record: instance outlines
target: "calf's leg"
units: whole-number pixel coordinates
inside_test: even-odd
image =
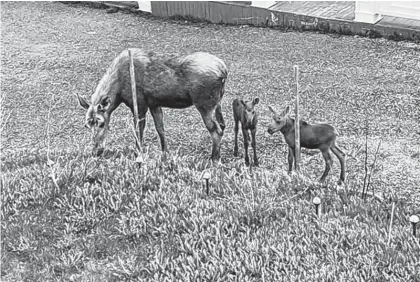
[[[235,114],[234,115],[234,123],[235,121],[234,130],[235,135],[234,138],[234,156],[238,156],[238,137],[239,125],[239,121]]]
[[[251,141],[251,145],[253,149],[254,159],[254,164],[255,166],[259,166],[259,162],[257,157],[256,144],[256,128],[252,129],[251,130],[251,136],[252,140]]]
[[[250,163],[249,162],[248,148],[249,146],[249,137],[248,130],[243,127],[243,125],[242,124],[242,129],[244,141],[245,157],[245,162],[248,167]]]
[[[332,152],[336,155],[340,162],[341,170],[339,184],[343,183],[345,180],[345,171],[346,167],[345,160],[346,155],[345,154],[337,145],[333,144],[331,147]]]
[[[330,152],[330,150],[327,146],[327,148],[322,148],[321,150],[323,157],[325,161],[325,170],[322,176],[321,177],[320,181],[321,183],[325,181],[325,179],[327,176],[332,166],[333,162]]]

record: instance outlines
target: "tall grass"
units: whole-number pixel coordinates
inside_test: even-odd
[[[363,201],[354,186],[340,191],[331,183],[324,187],[296,175],[289,176],[280,169],[273,171],[258,168],[248,169],[240,162],[212,167],[206,158],[171,154],[164,163],[159,159],[160,152],[148,152],[140,169],[134,161],[134,151],[127,155],[117,151],[105,158],[92,158],[83,153],[51,152],[57,174],[57,187],[52,181],[45,158],[36,153],[30,156],[15,156],[12,167],[7,161],[3,163],[2,186],[2,275],[5,282],[20,278],[35,281],[78,279],[109,280],[200,281],[239,280],[244,281],[373,280],[377,281],[398,280],[415,281],[419,278],[418,259],[420,248],[418,240],[412,238],[407,219],[416,204],[408,199],[397,198],[391,241],[387,246],[387,231],[391,204],[387,201],[377,201],[374,197]],[[323,215],[318,220],[310,200],[316,195],[323,199]],[[205,184],[201,177],[204,170],[211,173],[209,197],[205,192]]]

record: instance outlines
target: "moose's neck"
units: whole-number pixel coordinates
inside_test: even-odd
[[[294,129],[295,120],[289,117],[286,117],[286,124],[280,129],[282,130],[280,130],[283,135],[286,135],[291,132],[295,130]]]
[[[107,97],[111,99],[112,104],[116,103],[120,100],[117,96],[121,91],[121,86],[118,68],[119,66],[118,62],[114,61],[102,78],[98,84],[94,93],[92,96],[92,105],[96,105],[100,103],[103,98]]]

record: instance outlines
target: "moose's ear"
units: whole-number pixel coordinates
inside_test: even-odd
[[[268,106],[269,110],[275,115],[276,115],[276,113],[274,109],[270,106]]]
[[[240,103],[244,106],[246,106],[246,103],[242,100],[240,100]]]
[[[260,99],[257,97],[253,100],[253,104],[255,105],[258,104]]]
[[[78,99],[79,105],[83,108],[87,110],[90,106],[86,100],[78,95],[77,93],[76,95]]]
[[[109,97],[103,97],[100,102],[98,106],[98,111],[103,111],[101,112],[105,111],[110,107],[111,103],[111,98]]]

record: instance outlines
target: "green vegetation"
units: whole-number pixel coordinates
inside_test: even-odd
[[[6,2],[1,5],[2,36],[1,103],[1,281],[395,281],[420,281],[420,243],[411,234],[410,214],[420,214],[419,89],[420,74],[418,45],[367,38],[337,37],[314,33],[282,32],[270,29],[229,27],[213,25],[184,25],[122,13],[108,14],[101,10],[52,2]],[[128,108],[122,107],[113,114],[107,152],[103,158],[93,158],[90,154],[89,133],[83,128],[84,112],[77,104],[75,93],[89,97],[108,65],[117,54],[127,47],[136,47],[163,52],[208,51],[224,59],[230,71],[223,107],[227,127],[222,146],[222,163],[213,167],[209,161],[210,138],[198,113],[193,108],[185,110],[165,110],[165,127],[171,154],[162,162],[157,135],[149,114],[146,130],[144,163],[140,169],[135,162],[133,138]],[[347,153],[348,181],[344,188],[335,185],[339,175],[338,159],[324,187],[317,183],[324,166],[321,155],[304,152],[301,165],[303,176],[287,175],[287,147],[280,134],[271,136],[265,132],[271,119],[267,105],[280,109],[293,100],[293,64],[299,64],[301,71],[301,117],[309,122],[328,121],[340,130],[338,143]],[[233,120],[230,102],[240,96],[248,98],[259,96],[260,127],[257,134],[260,168],[246,168],[243,157],[233,158]],[[372,164],[378,141],[382,141],[370,187],[370,194],[365,201],[360,196],[364,181],[366,116],[369,120],[368,165]],[[312,201],[314,195],[322,198],[322,217],[316,218]],[[210,194],[206,195],[202,174],[210,171]],[[392,202],[396,202],[392,228],[389,235]]]

